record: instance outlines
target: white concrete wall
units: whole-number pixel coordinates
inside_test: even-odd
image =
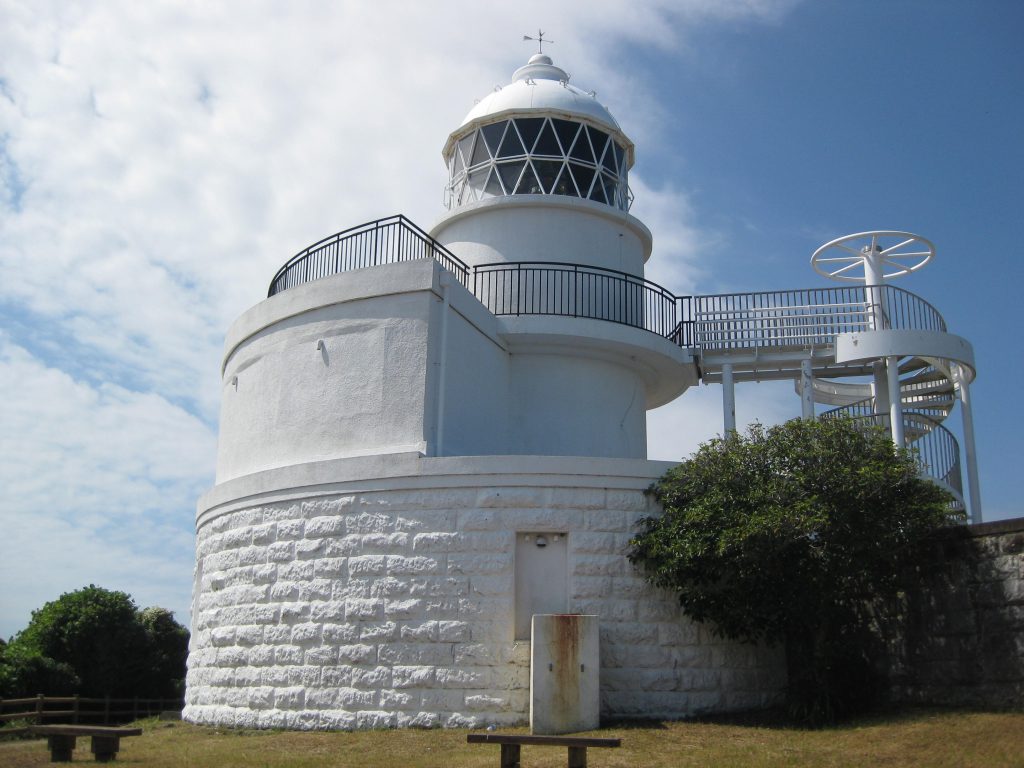
[[[612,269],[643,277],[644,264],[651,254],[652,240],[649,230],[635,217],[603,204],[571,197],[525,195],[489,199],[458,208],[435,225],[430,234],[470,266],[494,262],[535,261],[565,262]]]
[[[520,353],[512,356],[509,400],[512,452],[523,454],[646,458],[646,395],[643,384],[635,372],[614,362],[586,356],[587,349],[562,348],[539,354]]]
[[[268,468],[342,456],[426,449],[424,417],[429,321],[435,265],[425,262],[363,271],[357,277],[367,283],[356,292],[344,279],[356,276],[354,272],[295,288],[264,302],[242,318],[233,327],[224,361],[217,475],[218,482]]]
[[[221,482],[267,469],[335,458],[412,451],[430,455],[536,454],[641,458],[646,456],[645,410],[675,396],[697,378],[692,361],[674,344],[642,330],[604,321],[559,317],[494,317],[456,280],[448,286],[447,330],[442,331],[445,315],[440,267],[428,260],[350,272],[293,288],[254,307],[235,323],[228,335],[224,362],[217,481]]]
[[[441,300],[436,303],[437,314],[431,328],[431,359],[437,361],[430,371],[429,420],[432,443],[436,445],[437,401],[441,364],[446,367],[444,393],[444,422],[439,451],[441,455],[481,455],[510,453],[508,400],[510,383],[509,355],[495,319],[461,286],[454,284],[451,288],[453,303],[449,312],[446,350],[441,351]]]
[[[653,512],[642,490],[668,466],[659,462],[547,457],[419,458],[407,455],[335,461],[270,471],[222,484],[201,500],[198,519],[196,588],[185,720],[231,726],[318,729],[441,725],[455,727],[526,723],[528,715],[529,644],[513,641],[514,537],[521,530],[568,532],[570,611],[601,616],[601,709],[604,716],[673,717],[763,705],[775,696],[783,680],[779,654],[720,640],[682,616],[673,595],[649,588],[624,556],[637,519]]]

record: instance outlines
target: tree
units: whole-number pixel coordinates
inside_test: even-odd
[[[149,669],[150,675],[149,687],[155,696],[161,698],[178,698],[184,696],[184,680],[190,635],[187,629],[175,620],[171,611],[158,607],[148,607],[140,613],[139,618],[147,634],[151,648]]]
[[[188,640],[188,631],[175,622],[171,613],[158,607],[139,611],[129,594],[91,586],[69,593],[33,612],[29,625],[12,639],[3,655],[5,671],[0,676],[0,696],[31,695],[38,693],[77,693],[89,696],[115,696],[167,697],[179,695],[184,674]]]
[[[882,682],[878,673],[874,608],[900,591],[901,577],[925,559],[927,539],[935,530],[955,520],[948,493],[921,476],[913,453],[895,448],[882,429],[862,427],[849,420],[793,421],[774,427],[751,426],[746,435],[735,434],[703,444],[692,457],[666,473],[650,490],[664,509],[662,516],[643,519],[629,558],[644,570],[647,581],[677,591],[684,612],[697,621],[710,622],[720,635],[747,642],[784,643],[788,667],[787,702],[792,715],[809,723],[820,723],[865,707],[880,693]]]

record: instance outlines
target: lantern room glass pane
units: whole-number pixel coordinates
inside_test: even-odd
[[[532,161],[536,173],[544,192],[547,193],[551,192],[556,178],[564,163],[561,161],[536,159]]]
[[[614,157],[614,169],[617,175],[621,176],[623,168],[623,153],[618,143],[613,140],[611,143],[610,147]]]
[[[609,205],[617,205],[617,180],[606,172],[602,172],[599,178],[599,182],[603,189],[606,200]],[[595,188],[599,185],[595,184]]]
[[[492,171],[484,188],[484,197],[497,197],[504,196],[504,191],[501,185],[496,172]]]
[[[554,154],[569,155],[574,140],[581,127],[579,124],[561,119],[552,119],[551,122],[560,142],[562,150]]]
[[[516,194],[542,194],[543,190],[531,166],[527,164],[516,190]]]
[[[592,181],[594,177],[595,171],[591,168],[575,163],[570,163],[569,167],[571,170],[581,197],[588,197]]]
[[[485,126],[481,129],[481,133],[486,143],[488,151],[492,157],[496,156],[498,147],[507,124],[507,120],[501,122],[492,124]]]
[[[615,173],[614,169],[612,165],[613,161],[610,150],[607,149],[607,142],[603,147],[599,148],[595,145],[598,169],[601,170],[607,170]]]
[[[590,163],[595,163],[594,155],[590,143],[585,126],[582,126],[577,139],[570,152],[570,157]]]
[[[522,156],[526,154],[525,150],[517,132],[514,128],[510,127],[506,132],[497,155],[500,158],[505,158]]]
[[[471,194],[471,200],[476,200],[480,199],[482,193],[487,180],[487,177],[490,169],[486,167],[469,174],[467,185]]]
[[[455,154],[461,161],[463,166],[471,164],[473,144],[476,137],[476,131],[466,136],[459,140]]]
[[[525,147],[527,153],[531,152],[539,134],[545,122],[545,118],[518,118],[513,121],[518,130]]]
[[[545,124],[539,136],[532,154],[560,157],[565,156],[558,142],[550,121],[545,121]]]
[[[516,162],[504,163],[497,165],[497,170],[507,194],[512,194],[516,188],[516,184],[526,164],[525,160]]]
[[[607,134],[590,126],[587,129],[590,136],[592,146],[595,153],[596,163],[601,164],[609,138]]]
[[[479,136],[479,132],[477,132],[477,140],[473,149],[470,165],[475,166],[483,162],[490,160],[490,155],[487,150],[485,143]]]
[[[551,190],[551,194],[565,195],[570,196],[579,196],[567,165],[561,163],[561,171],[556,180]]]

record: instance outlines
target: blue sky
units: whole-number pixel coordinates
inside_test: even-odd
[[[898,284],[928,299],[975,348],[980,373],[972,389],[986,519],[1020,516],[1014,479],[1024,456],[1015,389],[1023,374],[1019,348],[1017,227],[1024,198],[1023,5],[1016,1],[883,0],[796,2],[704,0],[482,4],[476,2],[331,4],[48,3],[0,1],[0,457],[0,637],[17,631],[41,603],[89,583],[130,591],[142,605],[161,604],[188,619],[195,498],[213,482],[220,347],[230,320],[260,299],[279,264],[310,242],[359,222],[401,211],[426,228],[440,216],[444,172],[439,149],[476,100],[504,81],[534,50],[520,38],[542,27],[555,42],[549,52],[582,88],[595,89],[637,145],[633,210],[655,233],[649,276],[680,294],[828,286],[808,265],[814,248],[838,236],[869,229],[907,229],[929,238],[938,246],[934,263]],[[721,429],[720,390],[702,386],[649,416],[650,452],[654,458],[680,458]],[[790,384],[747,384],[737,388],[739,420],[778,421],[800,413]]]

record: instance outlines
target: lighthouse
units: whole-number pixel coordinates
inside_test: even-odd
[[[683,616],[674,595],[649,587],[626,559],[636,521],[657,511],[643,491],[671,465],[646,459],[645,414],[701,381],[686,302],[643,276],[654,238],[630,210],[634,144],[592,90],[580,89],[550,57],[539,53],[475,105],[445,141],[446,209],[429,231],[398,215],[346,229],[295,254],[272,279],[267,297],[238,318],[228,331],[222,363],[222,404],[216,485],[198,501],[192,643],[184,718],[192,722],[232,726],[312,729],[504,725],[527,723],[537,648],[531,648],[533,616],[583,614],[595,633],[598,664],[586,693],[603,716],[671,717],[762,706],[775,696],[784,679],[778,652],[723,640]]]

